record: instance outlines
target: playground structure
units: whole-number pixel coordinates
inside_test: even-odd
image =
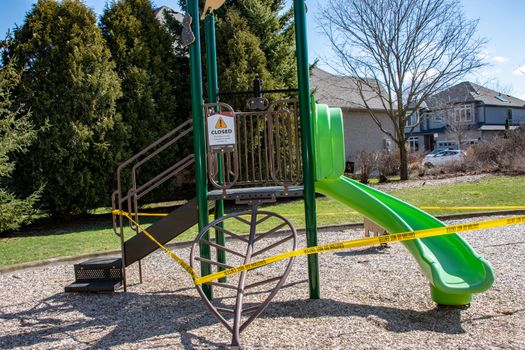
[[[188,0],[185,33],[190,52],[192,103],[192,120],[184,123],[119,166],[117,173],[117,189],[112,196],[114,210],[130,213],[134,221],[129,223],[138,234],[126,240],[124,236],[125,217],[114,216],[114,231],[121,238],[122,258],[89,261],[75,266],[77,282],[67,287],[65,291],[113,291],[121,285],[127,290],[126,268],[137,262],[141,282],[141,259],[197,223],[200,231],[191,248],[190,265],[203,276],[272,255],[276,251],[291,251],[297,248],[297,232],[285,217],[259,208],[262,204],[275,202],[281,197],[304,197],[307,247],[317,246],[315,192],[332,197],[359,212],[390,233],[397,233],[444,226],[439,220],[402,201],[343,176],[345,163],[342,110],[315,103],[310,94],[306,31],[305,0],[294,0],[298,81],[298,89],[265,91],[257,80],[246,111],[237,111],[221,99],[228,94],[221,94],[218,86],[215,47],[215,19],[212,10],[222,5],[222,1],[209,1],[203,14],[205,24],[208,94],[208,103],[203,103],[199,10],[197,0]],[[402,242],[418,263],[429,282],[432,298],[438,305],[469,305],[473,295],[491,288],[494,276],[489,263],[477,255],[458,234]],[[294,261],[292,257],[279,263],[278,274],[270,276],[264,275],[264,267],[196,285],[198,292],[209,309],[232,334],[232,347],[240,347],[240,334],[266,307],[284,284]],[[195,171],[197,197],[147,228],[147,236],[139,226],[139,200],[168,180],[172,179],[193,164]],[[165,151],[193,132],[194,154],[186,156],[150,180],[139,182],[137,176],[138,169]],[[320,299],[318,255],[308,255],[310,299]],[[248,205],[248,210],[224,215],[224,201],[235,201],[237,205]],[[264,96],[276,92],[297,93],[297,97],[269,102]],[[227,237],[244,243],[245,250],[241,251],[229,247]],[[210,201],[214,201],[215,220],[209,223]]]

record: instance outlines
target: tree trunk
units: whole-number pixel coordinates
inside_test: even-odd
[[[408,153],[406,148],[406,144],[404,142],[402,143],[398,143],[399,152],[400,156],[400,180],[408,180]]]

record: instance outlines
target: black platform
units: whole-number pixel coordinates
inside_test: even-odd
[[[259,199],[270,198],[303,197],[303,186],[290,186],[286,188],[283,186],[272,186],[270,187],[258,187],[242,188],[228,189],[224,195],[223,190],[215,190],[209,191],[208,196],[210,200],[214,200],[223,199],[227,200],[246,199]]]
[[[65,287],[65,292],[113,292],[122,286],[122,258],[113,257],[105,258],[94,258],[74,265],[75,277],[75,282]]]

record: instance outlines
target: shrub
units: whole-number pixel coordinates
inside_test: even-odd
[[[359,181],[363,183],[368,183],[369,177],[374,168],[374,154],[366,151],[360,151],[357,155],[357,160],[359,164]]]
[[[494,139],[481,142],[475,145],[469,150],[466,163],[469,170],[482,170],[490,172],[501,172],[513,174],[525,174],[525,128],[522,127],[510,132],[507,137],[499,137]]]
[[[381,183],[387,181],[387,177],[390,176],[397,175],[401,164],[400,160],[399,151],[395,150],[383,150],[375,152],[375,167],[379,174],[379,179]]]

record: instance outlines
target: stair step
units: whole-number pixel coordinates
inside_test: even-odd
[[[65,287],[65,292],[86,292],[90,293],[103,292],[114,292],[122,286],[122,279],[94,279],[96,280],[91,280],[77,281]]]
[[[119,257],[101,257],[97,258],[94,258],[74,265],[80,268],[87,269],[118,269],[122,268],[122,259]]]
[[[101,258],[95,258],[74,265],[75,282],[65,287],[65,292],[113,292],[122,286],[122,259],[119,257],[103,257]]]
[[[122,259],[114,257],[107,257],[103,258],[94,258],[74,265],[75,278],[76,282],[87,281],[101,279],[105,280],[110,279],[122,279]]]

